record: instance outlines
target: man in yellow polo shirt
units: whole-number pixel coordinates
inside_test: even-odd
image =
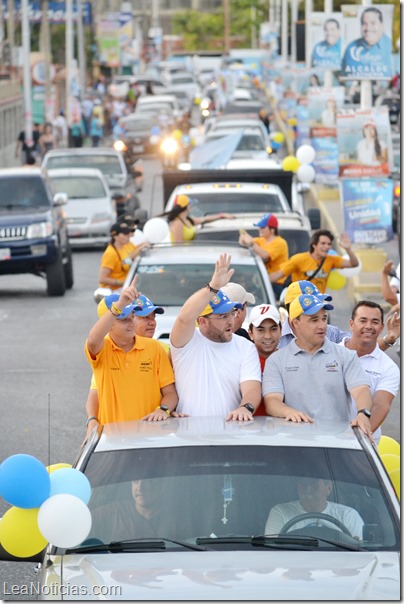
[[[290,259],[281,266],[281,269],[270,275],[270,280],[276,282],[281,278],[291,275],[292,282],[306,280],[311,281],[321,293],[325,293],[330,272],[334,269],[358,266],[359,260],[352,250],[350,238],[343,233],[340,237],[340,245],[347,251],[348,259],[346,259],[341,256],[329,254],[334,237],[330,231],[323,229],[313,233],[310,243],[310,251],[293,255]]]
[[[112,303],[109,309],[96,323],[90,331],[85,346],[85,353],[94,373],[98,390],[99,406],[96,419],[102,424],[114,422],[137,420],[142,418],[157,421],[165,419],[177,406],[178,398],[174,382],[174,374],[168,356],[158,341],[145,337],[134,335],[134,310],[141,310],[136,301],[139,297],[135,278],[131,285],[122,291],[117,301]]]
[[[266,266],[269,275],[279,271],[280,267],[288,260],[288,245],[286,240],[279,235],[278,230],[278,218],[273,214],[267,213],[255,224],[259,229],[259,237],[254,238],[246,232],[240,234],[239,241],[240,245],[251,248],[258,255],[262,258]],[[278,300],[284,287],[283,284],[285,277],[276,279],[273,285],[273,289],[276,297]]]

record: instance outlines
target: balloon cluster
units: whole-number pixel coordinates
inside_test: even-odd
[[[313,161],[315,157],[315,149],[310,145],[305,144],[299,147],[296,152],[296,156],[289,155],[284,158],[282,162],[282,168],[286,171],[291,171],[296,174],[300,182],[309,183],[313,181],[315,177],[315,171],[312,165],[310,165]]]
[[[88,536],[92,525],[91,513],[87,505],[91,495],[91,486],[86,476],[78,470],[74,469],[68,464],[56,464],[46,467],[35,457],[25,454],[18,454],[8,457],[0,466],[0,496],[13,507],[7,510],[0,522],[0,545],[11,555],[24,558],[31,557],[42,551],[49,542],[58,547],[65,548],[76,546]]]
[[[400,488],[401,484],[400,467],[400,444],[392,438],[384,435],[382,435],[378,444],[378,452],[392,483],[398,499],[400,500]]]
[[[270,133],[270,146],[272,150],[272,151],[276,151],[281,148],[282,145],[285,139],[285,138],[282,132],[276,132]]]

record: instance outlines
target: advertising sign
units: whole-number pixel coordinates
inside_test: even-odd
[[[310,32],[311,50],[311,66],[323,68],[330,70],[339,70],[341,66],[341,13],[333,13],[313,12],[311,15]]]
[[[378,244],[393,239],[392,219],[393,180],[389,179],[361,179],[343,179],[340,184],[344,218],[344,232],[350,236],[352,243],[363,244]]]

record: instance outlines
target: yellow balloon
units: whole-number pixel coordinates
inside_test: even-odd
[[[378,447],[378,452],[380,456],[387,454],[391,454],[400,456],[400,444],[392,438],[384,435],[382,435],[379,442]]]
[[[288,125],[292,126],[296,126],[297,124],[297,119],[296,117],[292,117],[287,120]]]
[[[327,283],[327,288],[333,290],[337,290],[341,289],[345,286],[347,282],[347,278],[339,273],[335,270],[332,270],[328,278]]]
[[[300,163],[298,159],[294,156],[287,156],[283,159],[282,164],[282,166],[283,170],[288,171],[296,172],[300,165]]]
[[[181,140],[182,136],[182,131],[178,129],[175,129],[172,133],[172,137],[176,140],[178,141]]]
[[[381,455],[381,459],[384,465],[386,470],[389,474],[393,471],[397,469],[400,469],[400,457],[396,455],[388,454],[383,454],[385,455]]]
[[[398,499],[400,500],[400,493],[401,481],[400,470],[399,468],[390,472],[389,475],[396,493]]]
[[[72,468],[72,466],[71,464],[63,463],[56,463],[58,464],[53,464],[49,466],[46,468],[49,474],[50,474],[57,470],[67,468]]]
[[[39,508],[31,509],[26,509],[11,507],[4,515],[0,524],[0,542],[3,548],[10,554],[14,556],[24,558],[33,556],[42,551],[48,543],[41,533],[39,529],[37,520]]]
[[[282,143],[284,142],[285,138],[282,132],[275,132],[271,137],[273,141],[274,141],[281,144]]]

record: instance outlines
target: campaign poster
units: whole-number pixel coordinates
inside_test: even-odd
[[[389,175],[393,167],[393,158],[391,132],[388,109],[385,105],[380,107],[353,111],[338,112],[337,117],[337,136],[339,152],[339,175],[343,177],[372,177]]]
[[[332,87],[330,88],[310,88],[307,95],[308,105],[309,119],[312,137],[336,137],[337,115],[338,111],[342,109],[344,105],[344,87]]]
[[[379,244],[393,239],[392,217],[393,181],[387,178],[369,179],[363,178],[359,179],[343,179],[340,184],[344,219],[344,232],[350,236],[352,243],[359,244]]]
[[[311,66],[314,68],[321,68],[334,71],[339,70],[341,66],[341,24],[342,20],[340,12],[327,13],[321,12],[313,12],[311,15],[310,32],[311,52]]]
[[[315,179],[316,183],[322,183],[326,184],[332,182],[336,182],[339,174],[338,157],[338,151],[337,138],[330,136],[326,137],[312,137],[309,144],[315,149],[316,153],[315,158],[312,164],[316,172]]]
[[[392,4],[375,5],[345,5],[341,6],[342,22],[342,30],[343,50],[341,66],[341,76],[350,79],[369,79],[373,80],[382,79],[389,79],[393,76],[392,53],[392,36],[393,14],[394,8]]]
[[[102,18],[98,21],[97,28],[97,34],[99,54],[100,61],[101,63],[110,67],[119,67],[120,63],[119,23],[119,20],[112,18]]]
[[[296,127],[296,148],[304,144],[311,145],[310,135],[309,116],[307,104],[307,97],[300,97],[297,102],[296,111],[296,118],[297,122]]]

